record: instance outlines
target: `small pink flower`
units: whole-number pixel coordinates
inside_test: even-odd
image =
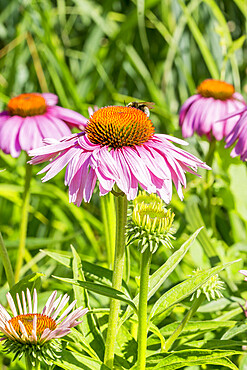
[[[83,199],[88,203],[93,193],[97,178],[99,182],[100,195],[104,195],[112,190],[114,184],[127,195],[128,200],[132,200],[136,197],[138,190],[138,184],[149,193],[157,193],[166,203],[170,202],[172,194],[172,180],[176,187],[179,197],[183,199],[182,186],[186,186],[185,171],[193,173],[198,167],[209,169],[207,165],[191,154],[173,145],[172,142],[187,145],[184,141],[171,136],[154,134],[154,127],[148,116],[140,110],[132,107],[110,106],[99,109],[90,116],[84,133],[72,135],[59,141],[49,140],[49,145],[31,151],[28,155],[35,156],[29,163],[36,164],[49,160],[53,160],[39,173],[48,172],[42,181],[50,180],[67,165],[65,180],[65,184],[69,186],[69,194],[70,202],[80,205]]]
[[[76,300],[69,305],[59,317],[58,316],[65,307],[68,302],[70,297],[66,294],[56,299],[57,291],[53,292],[47,301],[41,313],[37,313],[37,292],[34,288],[33,303],[29,289],[27,289],[27,293],[22,292],[22,303],[18,293],[16,294],[17,308],[10,293],[6,295],[9,305],[13,315],[11,316],[1,304],[0,307],[0,330],[3,334],[1,341],[7,340],[8,339],[14,342],[36,344],[42,345],[53,339],[60,338],[70,333],[72,328],[81,323],[78,319],[87,313],[88,309],[84,309],[80,307],[70,313],[69,313],[76,304]]]
[[[72,133],[69,127],[76,127],[83,130],[87,121],[87,119],[80,114],[71,110],[56,105],[58,100],[56,95],[49,93],[32,93],[28,94],[22,94],[11,99],[7,106],[7,110],[0,114],[0,148],[7,154],[11,154],[12,157],[19,157],[21,150],[28,151],[39,147],[43,145],[43,139],[49,137],[59,139]]]
[[[247,281],[247,270],[239,270],[239,273],[243,274],[245,276],[244,280]]]
[[[237,122],[238,118],[236,117],[229,117],[231,114],[239,111],[246,107],[244,100],[241,94],[237,93],[232,85],[225,82],[212,79],[207,79],[200,84],[197,89],[198,94],[191,96],[183,105],[180,111],[179,122],[180,126],[182,126],[182,135],[186,138],[192,136],[196,132],[199,136],[206,135],[210,140],[212,136],[219,141],[228,135]]]
[[[247,159],[247,107],[245,107],[241,112],[237,112],[234,116],[238,116],[238,120],[236,124],[232,130],[228,135],[226,138],[226,148],[230,147],[233,144],[237,141],[237,142],[234,148],[232,149],[231,154],[232,157],[240,156],[240,160],[246,161]]]

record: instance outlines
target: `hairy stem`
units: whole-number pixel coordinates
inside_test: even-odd
[[[148,247],[141,256],[140,279],[140,294],[139,299],[138,322],[138,336],[137,340],[138,344],[138,353],[137,370],[145,370],[146,364],[146,357],[147,335],[147,308],[148,294],[149,274],[152,255]]]
[[[123,269],[124,265],[125,251],[125,230],[127,219],[127,200],[126,195],[116,197],[116,232],[115,251],[115,255],[113,273],[112,287],[120,291],[122,285]],[[117,331],[118,318],[120,306],[120,301],[115,299],[111,299],[110,304],[110,309],[108,325],[106,341],[104,363],[111,369],[113,369],[114,357],[114,351],[116,339]]]
[[[188,322],[197,310],[202,303],[204,301],[205,297],[202,293],[198,298],[195,298],[191,307],[185,316],[182,321],[178,326],[171,336],[170,336],[166,342],[164,347],[164,351],[168,352],[169,350],[172,346],[175,341],[181,333],[187,324]]]

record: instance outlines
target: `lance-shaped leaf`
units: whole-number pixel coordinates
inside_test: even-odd
[[[74,284],[75,285],[80,286],[88,290],[98,294],[119,300],[128,304],[137,312],[137,309],[133,301],[122,292],[113,288],[109,287],[105,285],[89,282],[85,282],[83,281],[66,278],[59,277],[55,276],[52,277],[70,284]]]
[[[235,364],[234,364],[226,357],[239,354],[243,352],[231,350],[222,351],[224,350],[212,350],[196,349],[187,350],[177,351],[170,354],[168,353],[160,353],[156,355],[149,356],[147,359],[147,363],[146,368],[151,368],[157,370],[157,369],[168,370],[173,370],[183,368],[187,366],[193,366],[206,364],[210,364],[224,366],[234,370],[238,370]]]
[[[209,278],[237,261],[233,261],[223,265],[217,266],[206,271],[203,271],[192,277],[186,280],[172,288],[165,293],[157,300],[152,309],[150,315],[150,320],[154,322],[157,326],[157,319],[158,321],[162,320],[162,315],[165,310],[179,302],[192,294],[206,282]]]

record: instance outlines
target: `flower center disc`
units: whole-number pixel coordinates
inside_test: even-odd
[[[212,97],[215,99],[226,100],[230,98],[231,98],[235,91],[234,86],[223,81],[216,80],[210,79],[208,79],[204,81],[197,87],[197,91],[201,96],[206,97]]]
[[[41,336],[45,329],[48,328],[53,331],[56,327],[56,322],[51,318],[45,315],[39,314],[25,314],[23,315],[19,315],[15,317],[8,321],[8,323],[12,325],[16,332],[21,336],[22,334],[19,323],[20,320],[22,322],[26,330],[28,335],[31,335],[33,328],[33,321],[35,315],[37,318],[37,330],[36,328],[37,337]],[[7,330],[8,332],[8,330],[5,326],[5,330]]]
[[[148,204],[143,204],[138,211],[139,215],[140,215],[141,219],[145,216],[149,216],[150,220],[159,219],[157,220],[165,218],[167,213],[167,210],[163,209],[164,208],[160,205]]]
[[[91,143],[99,144],[103,146],[108,146],[112,148],[121,148],[125,146],[131,146],[140,145],[148,141],[153,135],[155,130],[153,124],[146,114],[142,111],[133,107],[111,106],[99,109],[91,116],[85,130]]]
[[[23,117],[39,115],[41,115],[46,112],[46,104],[45,100],[41,95],[33,93],[28,93],[30,94],[22,94],[16,97],[12,98],[9,102],[7,106],[7,108],[11,115],[17,115]]]

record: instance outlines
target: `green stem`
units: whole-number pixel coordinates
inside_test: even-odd
[[[204,300],[205,299],[204,294],[202,294],[197,298],[195,298],[192,305],[190,309],[187,313],[182,321],[173,333],[168,339],[165,344],[164,349],[165,352],[168,352],[171,347],[175,341],[181,333],[187,324],[188,322],[197,310],[201,304]]]
[[[148,294],[149,274],[152,255],[149,248],[147,248],[141,257],[140,278],[140,295],[139,300],[138,323],[138,340],[137,338],[138,346],[138,353],[137,370],[145,370],[146,362],[146,357],[147,335],[147,306]]]
[[[25,355],[25,360],[26,370],[40,370],[41,368],[41,362],[37,359],[36,358],[35,363],[34,367],[31,361],[31,356],[29,355]],[[49,369],[51,367],[47,365]]]
[[[26,238],[27,232],[28,219],[28,215],[30,196],[30,186],[32,175],[32,167],[30,164],[26,163],[26,168],[25,183],[23,196],[23,200],[21,216],[20,233],[19,247],[18,249],[17,256],[18,256],[15,268],[15,281],[17,282],[19,281],[20,271],[22,266],[25,253]],[[27,155],[27,159],[28,161],[28,157]]]
[[[115,236],[116,226],[115,209],[114,198],[113,194],[109,192],[104,196],[100,197],[102,214],[103,223],[105,232],[106,244],[108,263],[109,268],[112,269],[112,268],[114,261],[114,256]]]
[[[206,164],[207,164],[211,167],[213,162],[214,154],[216,147],[216,140],[213,136],[210,142],[209,149],[205,159]],[[210,171],[205,172],[208,174],[209,172]]]
[[[33,366],[32,365],[30,355],[29,357],[26,353],[25,358],[25,360],[26,370],[33,370]]]
[[[2,239],[2,235],[0,232],[0,257],[4,267],[7,279],[9,286],[10,289],[15,283],[14,275],[12,267],[7,250],[4,244],[3,237]]]
[[[112,283],[112,287],[120,291],[122,285],[123,269],[124,265],[125,249],[125,237],[127,217],[127,200],[126,195],[116,197],[116,231],[115,254]],[[114,350],[116,339],[117,331],[118,317],[120,305],[120,301],[115,299],[111,299],[110,304],[110,309],[108,325],[106,341],[104,363],[111,369],[113,369],[114,357]]]

